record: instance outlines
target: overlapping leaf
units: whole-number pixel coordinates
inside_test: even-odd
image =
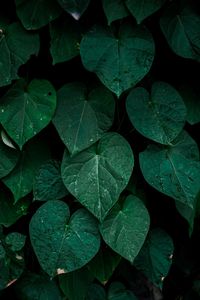
[[[57,0],[61,7],[69,13],[75,20],[79,20],[80,18],[87,8],[90,2],[90,0]]]

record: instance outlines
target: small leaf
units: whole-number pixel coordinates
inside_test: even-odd
[[[79,55],[79,51],[81,36],[81,30],[78,24],[70,19],[66,19],[62,20],[58,19],[50,24],[50,30],[51,44],[50,49],[51,55],[53,59],[53,65],[70,60],[71,59],[78,55]]]
[[[137,300],[136,296],[129,290],[127,290],[125,286],[120,282],[112,282],[110,286],[108,291],[108,295],[107,299],[110,300]]]
[[[5,145],[1,139],[0,137],[0,178],[4,177],[7,175],[13,170],[17,163],[20,155],[19,151],[15,149],[9,147]]]
[[[49,159],[49,151],[44,143],[39,143],[34,141],[27,145],[21,155],[20,159],[18,163],[11,173],[2,179],[3,183],[10,189],[14,196],[14,204],[21,198],[25,196],[32,191],[33,187],[33,182],[36,174],[38,170],[41,165],[45,161]]]
[[[13,252],[20,251],[24,247],[26,239],[26,236],[20,233],[16,232],[11,232],[13,233],[10,233],[6,236],[5,241],[6,243]]]
[[[64,185],[61,177],[60,164],[59,162],[55,161],[52,160],[47,162],[41,166],[36,175],[35,181],[33,187],[34,200],[43,201],[54,200],[58,200],[66,196],[68,193]]]
[[[60,15],[62,11],[61,9],[55,0],[23,0],[15,0],[16,7],[16,11],[17,15],[25,28],[25,29],[30,30],[35,30],[40,28],[46,25],[51,21],[55,19]]]
[[[98,144],[92,146],[71,158],[66,150],[64,155],[61,168],[61,172],[64,183],[71,194],[72,193],[77,200],[96,216],[101,222],[108,212],[116,202],[118,199],[120,194],[127,184],[131,175],[134,163],[134,159],[132,151],[129,144],[123,137],[116,133],[106,133],[100,140]]]
[[[127,7],[131,13],[135,18],[138,24],[139,24],[145,19],[154,13],[161,8],[165,1],[166,0],[142,0],[144,1],[138,0],[125,0],[125,3]]]
[[[8,136],[3,129],[1,132],[1,139],[4,144],[9,147],[13,149],[17,149],[10,138]]]
[[[161,29],[169,45],[174,52],[178,55],[182,57],[195,60],[200,61],[200,39],[198,38],[200,34],[200,17],[190,6],[182,7],[180,10],[177,5],[173,3],[165,12],[160,21]]]
[[[90,2],[90,0],[57,0],[61,7],[69,13],[75,20],[79,20],[80,18],[87,8]]]
[[[112,0],[108,1],[106,0],[102,0],[103,4],[103,8],[108,21],[108,25],[109,25],[114,21],[125,18],[126,17],[129,15],[129,12],[127,8],[124,3],[124,0]]]
[[[118,254],[114,252],[108,247],[106,247],[105,249],[100,248],[100,250],[96,256],[89,262],[88,267],[91,272],[95,277],[97,279],[102,283],[106,282],[109,280],[120,261],[122,259],[121,258]]]
[[[54,117],[53,122],[62,140],[69,150],[72,155],[85,149],[96,142],[111,126],[114,118],[114,107],[115,105],[113,96],[108,90],[103,87],[100,87],[93,90],[88,94],[85,85],[78,83],[71,83],[62,87],[58,92],[58,106]]]
[[[31,55],[38,55],[40,45],[39,36],[37,33],[32,33],[28,32],[18,23],[12,23],[12,24],[2,27],[0,31],[0,50],[1,54],[0,59],[0,87],[10,84],[13,80],[18,78],[18,70],[20,66],[26,63],[29,59]],[[1,19],[0,22],[1,24]]]
[[[155,48],[153,39],[150,33],[147,29],[139,27],[134,27],[127,23],[120,26],[119,33],[116,38],[112,31],[109,27],[95,26],[82,38],[80,48],[81,59],[85,68],[90,71],[96,73],[102,83],[119,97],[123,92],[130,88],[135,86],[150,70],[154,57]]]
[[[96,220],[84,209],[80,209],[73,214],[70,219],[69,207],[64,202],[58,200],[54,201],[48,201],[40,207],[32,218],[29,226],[31,242],[39,262],[44,271],[51,277],[56,275],[73,271],[82,267],[90,261],[95,256],[99,249],[100,245],[100,239]]]
[[[100,231],[104,240],[112,249],[123,257],[131,262],[133,262],[135,258],[138,254],[144,242],[149,229],[150,220],[148,212],[143,203],[140,199],[134,196],[130,195],[125,200],[121,208],[118,202],[106,217],[102,224],[100,226]]]
[[[105,300],[107,299],[106,294],[106,293],[103,287],[99,285],[94,283],[94,284],[91,285],[88,291],[87,295],[86,300]]]
[[[87,268],[88,267],[84,267],[80,269],[70,273],[61,275],[59,277],[59,284],[61,289],[68,300],[85,300],[85,297],[87,293],[89,286],[92,282],[94,278]],[[78,286],[78,291],[77,289]]]
[[[152,87],[151,94],[148,93],[144,88],[140,87],[132,90],[128,96],[126,104],[127,113],[133,125],[140,133],[146,137],[162,144],[170,144],[176,138],[183,128],[185,122],[186,116],[186,108],[182,99],[178,92],[174,88],[168,84],[164,82],[155,82]]]
[[[173,242],[170,236],[166,232],[161,229],[154,229],[150,231],[148,237],[139,253],[134,262],[134,266],[144,273],[147,278],[155,285],[162,289],[163,284],[163,280],[167,275],[171,266],[173,257],[174,247]]]

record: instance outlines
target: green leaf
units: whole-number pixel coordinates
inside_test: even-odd
[[[132,151],[129,144],[123,137],[116,133],[107,133],[102,137],[98,143],[85,150],[73,157],[70,157],[69,153],[65,151],[61,168],[61,172],[64,183],[71,194],[72,193],[77,200],[96,216],[101,222],[108,212],[116,202],[118,199],[120,194],[127,184],[131,175],[134,163],[134,159]]]
[[[58,106],[54,117],[53,122],[63,142],[67,147],[70,153],[73,155],[85,149],[96,142],[111,126],[114,118],[114,111],[115,105],[113,96],[108,90],[103,87],[97,88],[88,93],[86,86],[81,83],[71,83],[63,86],[58,93]]]
[[[186,108],[182,99],[178,92],[170,85],[164,82],[155,82],[152,87],[150,95],[147,90],[141,87],[132,90],[128,96],[126,104],[127,113],[134,127],[144,136],[154,141],[158,142],[162,144],[170,144],[182,130],[185,122],[186,116]]]
[[[36,175],[35,181],[33,187],[34,200],[43,201],[54,200],[58,200],[66,196],[68,193],[64,185],[61,177],[60,162],[52,160],[45,163],[41,166]]]
[[[22,250],[23,246],[24,247],[26,239],[26,236],[20,233],[16,232],[11,232],[13,233],[10,233],[6,236],[5,241],[5,242],[8,246],[13,252]]]
[[[22,150],[23,145],[31,138],[39,132],[48,125],[52,118],[56,107],[56,93],[54,87],[46,80],[38,80],[34,79],[27,87],[26,81],[22,80],[17,81],[6,94],[2,97],[0,104],[0,121],[6,131],[11,137],[19,146]]]
[[[87,8],[90,2],[90,0],[57,0],[58,2],[64,10],[66,10],[75,20],[79,20],[80,18]]]
[[[127,8],[124,3],[124,0],[112,0],[108,1],[106,0],[102,0],[103,4],[103,6],[104,12],[106,16],[108,21],[108,25],[109,25],[114,21],[125,18],[126,17],[129,15],[129,12]]]
[[[163,283],[163,279],[167,276],[171,266],[174,249],[173,242],[171,238],[164,230],[160,229],[154,229],[150,231],[148,237],[139,253],[134,262],[134,266],[145,274],[146,277],[155,285],[162,289]]]
[[[144,242],[149,229],[150,220],[148,212],[142,201],[138,198],[134,196],[130,195],[125,200],[122,206],[118,203],[117,203],[106,217],[102,224],[100,226],[100,231],[104,240],[112,249],[123,257],[131,262],[133,262],[135,258],[138,254]]]
[[[199,87],[192,85],[183,84],[185,85],[179,88],[179,91],[184,101],[187,108],[187,114],[186,119],[189,124],[192,125],[196,124],[200,122],[200,102],[199,100],[200,96],[200,92]]]
[[[12,225],[21,217],[27,213],[28,207],[30,203],[25,199],[23,199],[19,201],[14,205],[13,200],[10,196],[6,195],[3,191],[0,191],[0,225],[2,225],[6,227],[8,227]]]
[[[120,282],[112,282],[109,288],[108,293],[108,300],[137,300],[136,296],[129,290],[127,290],[125,286]]]
[[[147,29],[139,27],[134,27],[127,23],[121,25],[117,37],[113,33],[109,27],[103,28],[105,27],[97,26],[93,27],[82,39],[80,47],[80,52],[83,64],[86,69],[96,74],[104,85],[107,87],[119,97],[123,92],[137,84],[150,70],[154,57],[155,48],[153,39],[150,33]]]
[[[0,178],[1,178],[9,174],[13,169],[16,165],[19,158],[19,151],[18,151],[15,149],[9,147],[4,144],[1,138],[0,139]]]
[[[84,267],[80,269],[70,273],[61,275],[59,277],[59,284],[62,291],[67,298],[69,300],[85,300],[85,297],[87,293],[89,286],[92,282],[94,278],[87,268],[88,267]],[[78,286],[78,291],[77,289]]]
[[[200,61],[200,39],[198,38],[200,34],[200,17],[191,7],[187,6],[180,9],[175,5],[171,5],[168,10],[166,10],[160,21],[161,29],[169,45],[174,52],[178,55],[184,58],[192,59]]]
[[[31,55],[38,55],[40,45],[39,36],[37,33],[32,33],[28,32],[18,23],[13,23],[7,26],[0,28],[0,54],[1,52],[0,59],[0,87],[7,85],[11,83],[13,79],[18,79],[18,70],[20,66],[26,63],[29,59]]]
[[[55,281],[44,275],[40,275],[28,272],[29,273],[24,273],[20,280],[16,283],[15,287],[16,293],[20,298],[18,299],[23,300],[37,300],[35,299],[44,300],[60,300],[62,299],[60,291]]]
[[[3,183],[10,189],[14,196],[14,204],[21,198],[25,196],[32,191],[33,187],[33,182],[36,174],[42,163],[49,159],[49,152],[44,143],[40,143],[33,140],[33,142],[28,144],[23,151],[21,155],[20,159],[18,163],[11,173],[2,179]]]
[[[154,13],[161,8],[165,1],[166,0],[142,0],[144,1],[138,0],[125,0],[125,3],[127,7],[131,13],[135,18],[138,24],[139,24],[145,19]]]
[[[23,0],[15,0],[16,7],[16,11],[17,15],[25,28],[25,29],[30,30],[35,30],[40,28],[46,25],[51,21],[55,19],[60,15],[62,11],[60,7],[55,0]]]
[[[189,223],[192,228],[193,224],[196,205],[196,198],[200,188],[200,181],[199,174],[200,170],[199,153],[197,145],[186,133],[182,133],[174,142],[174,145],[170,147],[166,147],[155,145],[148,146],[146,150],[140,154],[140,166],[145,180],[152,186],[159,191],[175,199],[178,210]]]
[[[81,29],[77,22],[74,21],[65,17],[64,21],[59,19],[50,24],[50,30],[51,44],[50,49],[51,55],[53,59],[53,65],[63,62],[67,61],[79,55],[80,42],[81,38]]]
[[[84,209],[80,209],[73,214],[70,219],[70,214],[68,205],[61,201],[57,200],[47,202],[40,207],[34,215],[31,220],[29,229],[30,233],[31,242],[39,262],[44,271],[50,276],[53,276],[73,271],[82,267],[90,261],[95,256],[99,249],[100,245],[100,237],[98,231],[97,221]]]
[[[91,272],[95,277],[97,279],[102,283],[104,284],[105,283],[109,280],[112,275],[114,271],[118,265],[121,259],[121,258],[118,254],[114,252],[108,247],[104,248],[100,248],[100,250],[96,256],[89,262],[88,267]]]
[[[107,299],[105,290],[104,290],[102,286],[99,285],[94,283],[94,284],[91,285],[88,291],[87,295],[86,300],[105,300]]]

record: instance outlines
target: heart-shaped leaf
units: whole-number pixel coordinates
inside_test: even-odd
[[[106,89],[102,87],[92,90],[88,95],[85,85],[78,83],[72,83],[66,85],[59,90],[58,95],[58,106],[54,117],[53,122],[62,140],[67,147],[70,153],[74,154],[83,150],[93,144],[111,127],[114,116],[114,109],[115,103],[112,94]]]
[[[109,27],[94,26],[83,38],[80,47],[80,52],[83,64],[87,70],[95,73],[106,87],[107,87],[119,97],[121,93],[137,84],[150,70],[154,57],[155,48],[153,39],[150,33],[147,29],[139,27],[134,27],[127,23],[120,25],[119,33],[116,37]]]
[[[50,122],[55,110],[56,106],[56,93],[51,83],[46,80],[38,80],[34,79],[28,86],[24,80],[20,80],[14,84],[8,92],[2,97],[0,105],[0,121],[6,131],[14,141],[18,144],[21,150],[25,143],[43,129]]]
[[[80,18],[87,8],[90,2],[90,0],[57,0],[61,7],[69,13],[75,20],[79,20]]]
[[[70,214],[68,206],[63,202],[58,200],[56,201],[48,201],[37,210],[30,223],[30,236],[32,245],[41,266],[46,273],[52,276],[73,271],[82,267],[94,257],[98,251],[100,246],[100,237],[98,231],[97,221],[95,219],[90,213],[83,209],[80,209],[73,214],[70,219]]]
[[[184,125],[186,117],[186,108],[182,99],[178,92],[174,88],[168,84],[164,82],[157,82],[153,84],[150,95],[147,90],[141,87],[132,90],[127,98],[126,107],[129,118],[134,126],[140,133],[146,137],[162,144],[170,144],[176,137],[181,131]]]
[[[106,133],[100,140],[98,144],[94,145],[71,158],[67,150],[65,152],[62,163],[61,170],[63,181],[67,188],[78,200],[82,204],[100,220],[102,221],[108,212],[118,199],[120,194],[127,184],[132,172],[134,163],[134,159],[132,151],[127,141],[121,136],[115,133]]]
[[[16,7],[16,11],[17,15],[25,28],[28,30],[33,30],[38,29],[46,25],[51,21],[55,19],[61,14],[62,10],[58,4],[55,0],[23,0],[15,0]]]
[[[13,23],[9,25],[5,25],[1,26],[1,19],[0,21],[0,53],[1,51],[0,60],[0,87],[7,85],[11,83],[13,79],[18,79],[18,71],[19,67],[27,62],[31,55],[38,55],[40,45],[39,36],[37,33],[28,32],[18,23]]]
[[[106,217],[103,222],[100,226],[100,231],[104,240],[112,249],[123,257],[131,262],[133,262],[135,258],[138,254],[144,242],[149,229],[150,220],[148,212],[142,201],[138,198],[134,196],[130,195],[125,200],[121,208],[119,203],[116,204]]]

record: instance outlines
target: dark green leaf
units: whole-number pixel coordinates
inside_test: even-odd
[[[35,181],[33,187],[34,200],[44,201],[51,200],[58,200],[62,198],[68,194],[68,192],[65,187],[62,180],[61,175],[60,167],[60,163],[52,160],[47,162],[41,166],[36,175]]]
[[[18,163],[11,173],[2,179],[4,183],[12,192],[14,196],[15,203],[21,198],[25,196],[32,191],[33,187],[33,182],[36,174],[39,168],[45,161],[49,159],[49,152],[44,143],[39,143],[34,141],[28,144],[23,151],[21,155],[20,159]]]
[[[7,85],[11,83],[13,79],[18,79],[18,70],[20,66],[26,63],[29,59],[31,55],[37,55],[39,51],[40,44],[39,37],[37,33],[32,33],[28,32],[18,23],[14,23],[10,25],[0,28],[0,54],[1,52],[0,59],[0,87]]]
[[[120,261],[121,257],[116,253],[112,251],[109,247],[105,247],[107,248],[100,248],[100,250],[96,256],[89,262],[88,267],[91,272],[95,277],[97,279],[102,283],[104,284],[105,283],[109,280]]]
[[[82,267],[94,257],[98,251],[100,246],[100,237],[98,231],[97,221],[86,210],[82,209],[75,212],[70,219],[70,214],[68,206],[64,202],[56,200],[58,201],[48,201],[40,207],[32,218],[30,224],[30,236],[32,245],[40,264],[43,269],[49,276],[53,276],[73,271]]]
[[[24,27],[28,30],[33,30],[38,29],[46,25],[51,21],[55,19],[60,15],[62,11],[60,7],[55,0],[23,0],[15,0],[16,8],[16,12],[18,16]]]
[[[5,176],[9,174],[13,169],[16,165],[19,158],[19,154],[20,154],[18,150],[9,147],[4,144],[1,138],[0,139],[0,178]]]
[[[138,254],[144,242],[149,229],[150,220],[148,212],[142,201],[138,198],[134,196],[130,195],[126,199],[121,207],[118,202],[106,217],[102,224],[100,226],[100,231],[105,242],[115,251],[123,257],[131,262],[133,262],[135,258]]]
[[[129,290],[127,290],[125,286],[121,283],[119,282],[112,282],[110,286],[108,291],[108,295],[107,299],[110,300],[137,300],[136,296]]]
[[[62,20],[58,19],[50,24],[51,48],[50,46],[50,49],[51,55],[53,59],[53,65],[70,60],[79,54],[80,43],[81,37],[81,30],[78,24],[70,19],[66,19]]]
[[[58,2],[64,10],[66,10],[75,20],[79,20],[80,18],[87,8],[90,2],[90,0],[57,0]]]
[[[139,24],[145,19],[154,13],[161,8],[165,1],[166,0],[142,0],[144,1],[138,0],[125,0],[125,3],[127,7],[135,18],[138,24]]]
[[[53,86],[46,80],[38,80],[34,79],[28,86],[24,80],[20,80],[16,82],[6,94],[2,97],[0,104],[0,121],[7,132],[15,142],[19,145],[20,149],[22,149],[23,145],[31,138],[43,129],[50,122],[55,110],[56,106],[56,93]]]
[[[127,98],[126,107],[129,118],[134,126],[140,133],[146,137],[162,144],[170,144],[182,130],[185,122],[186,116],[186,108],[182,99],[178,92],[174,88],[168,84],[164,82],[155,82],[152,87],[151,94],[148,93],[147,90],[141,87],[132,90]]]
[[[90,211],[101,221],[102,221],[108,212],[116,202],[118,199],[120,194],[127,184],[129,180],[134,164],[134,159],[132,151],[129,144],[123,137],[116,133],[107,133],[100,139],[99,143],[92,146],[73,157],[70,157],[69,153],[65,151],[61,168],[62,178],[67,188],[78,200],[82,204]]]
[[[5,239],[5,243],[8,245],[9,249],[10,249],[14,252],[22,250],[23,246],[24,247],[26,239],[26,236],[20,233],[16,232],[12,232],[7,235]]]
[[[88,292],[87,297],[86,295],[86,300],[105,300],[107,299],[105,290],[100,285],[96,284],[92,284],[89,289]]]
[[[161,229],[154,229],[149,233],[148,237],[139,253],[134,262],[135,267],[142,271],[145,275],[152,283],[162,289],[163,284],[163,280],[167,275],[171,266],[174,249],[173,242],[170,236],[166,232]]]
[[[110,25],[113,21],[127,17],[129,14],[129,12],[124,3],[124,0],[102,0],[103,4],[103,8],[108,21],[108,25]]]
[[[23,300],[60,300],[62,299],[60,291],[55,281],[49,278],[48,276],[40,275],[32,273],[25,273],[20,279],[17,283],[15,287],[16,293],[20,298],[18,299]]]
[[[59,277],[59,284],[64,294],[67,298],[69,300],[84,300],[88,290],[89,286],[92,282],[94,278],[94,277],[89,271],[87,268],[88,267],[84,267],[80,269],[70,273],[61,275]]]
[[[82,39],[80,47],[80,52],[83,64],[86,69],[96,74],[105,86],[115,93],[119,97],[121,93],[137,84],[150,70],[154,57],[154,42],[150,33],[147,29],[139,27],[134,27],[129,24],[124,24],[120,26],[118,37],[116,37],[113,33],[110,28],[106,28],[98,26],[93,27]]]
[[[161,29],[169,45],[174,52],[178,55],[182,57],[196,60],[200,62],[200,41],[199,37],[200,33],[200,17],[193,9],[188,6],[184,7],[180,9],[175,4],[170,7],[165,12],[160,21]]]
[[[112,94],[108,90],[103,87],[97,88],[88,93],[85,85],[78,83],[70,83],[61,88],[58,93],[58,106],[54,117],[53,122],[62,140],[67,147],[70,153],[74,154],[83,150],[94,143],[111,127],[114,116],[114,109],[115,103]]]

